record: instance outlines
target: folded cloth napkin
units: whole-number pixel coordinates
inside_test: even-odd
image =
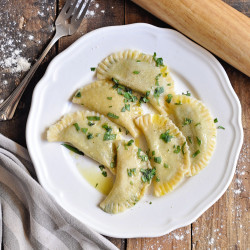
[[[1,249],[9,249],[13,250],[18,249],[51,249],[55,250],[74,249],[85,249],[89,250],[96,249],[117,249],[114,245],[101,235],[93,231],[73,217],[57,204],[51,196],[37,183],[34,169],[26,149],[0,134],[0,235]]]

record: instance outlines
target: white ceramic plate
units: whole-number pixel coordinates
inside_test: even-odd
[[[146,24],[132,24],[132,25],[108,27],[96,30],[82,37],[52,61],[43,77],[36,87],[33,96],[31,108],[27,125],[26,136],[28,149],[36,169],[39,180],[42,185],[64,209],[88,226],[104,235],[121,238],[140,237],[151,237],[160,236],[180,227],[188,225],[197,219],[201,214],[218,200],[228,187],[232,179],[243,139],[243,131],[241,123],[241,109],[239,101],[222,66],[211,54],[176,31],[159,28]],[[209,165],[196,176],[185,180],[176,190],[161,198],[156,198],[150,195],[145,196],[134,208],[117,215],[111,215],[102,211],[98,206],[104,196],[91,186],[79,173],[76,166],[76,161],[69,152],[58,143],[47,143],[45,135],[46,129],[65,114],[76,109],[70,102],[71,97],[79,87],[94,81],[94,73],[90,71],[90,67],[95,67],[104,58],[110,54],[125,49],[137,49],[149,54],[157,51],[157,56],[161,56],[169,67],[175,82],[176,89],[178,93],[190,91],[193,96],[203,101],[219,121],[218,125],[224,126],[226,130],[218,130],[217,143],[216,149]],[[95,164],[85,157],[76,160],[82,164]],[[151,206],[147,201],[152,201]]]

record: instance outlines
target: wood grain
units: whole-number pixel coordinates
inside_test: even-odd
[[[230,186],[224,195],[196,221],[191,225],[174,231],[170,234],[155,238],[118,239],[106,237],[120,249],[154,249],[249,249],[250,243],[248,236],[249,206],[249,146],[250,132],[249,128],[250,120],[250,97],[249,87],[250,81],[248,77],[226,63],[220,60],[228,75],[233,87],[241,102],[242,108],[242,120],[245,137],[234,178]],[[21,56],[29,59],[31,63],[36,59],[51,38],[53,32],[52,25],[58,12],[64,1],[48,0],[44,1],[32,0],[1,0],[0,9],[5,11],[0,12],[0,60],[5,56],[10,57],[12,52],[9,48],[22,48]],[[0,132],[6,136],[25,146],[25,127],[30,105],[33,88],[42,76],[50,60],[60,51],[64,50],[79,37],[90,31],[100,27],[111,25],[118,25],[139,22],[151,23],[160,27],[171,27],[128,0],[113,0],[109,1],[95,0],[89,10],[95,11],[93,16],[89,15],[82,24],[80,30],[73,36],[62,39],[59,43],[58,48],[54,47],[32,80],[23,97],[13,120],[5,122],[0,122]],[[0,100],[5,98],[20,81],[24,74],[15,74],[6,72],[6,68],[0,67]],[[229,4],[243,13],[249,15],[249,0],[224,0]],[[9,38],[13,39],[13,45],[5,45]],[[8,84],[3,84],[6,79]]]
[[[207,49],[232,65],[250,77],[250,19],[230,6],[219,0],[212,0],[208,1],[200,0],[177,0],[173,1],[165,0],[153,0],[149,1],[145,0],[134,0],[134,2],[169,24],[189,37]]]

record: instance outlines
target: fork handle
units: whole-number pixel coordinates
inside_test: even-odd
[[[21,82],[4,102],[0,104],[0,121],[3,121],[12,119],[13,117],[18,104],[25,90],[34,74],[41,63],[51,48],[62,35],[60,33],[56,32],[54,36],[48,45],[39,58],[29,71],[22,81]]]

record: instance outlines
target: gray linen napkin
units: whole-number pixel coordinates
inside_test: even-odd
[[[0,248],[13,250],[20,249],[51,249],[55,250],[74,249],[85,249],[89,250],[96,249],[117,249],[114,245],[101,235],[93,231],[74,218],[55,202],[51,196],[42,188],[36,180],[35,172],[27,151],[27,150],[19,145],[0,134],[0,240],[1,244]]]

